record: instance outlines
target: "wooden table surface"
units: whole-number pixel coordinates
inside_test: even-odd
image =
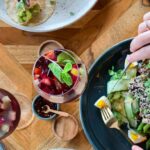
[[[150,7],[148,7],[142,4],[142,0],[99,0],[95,7],[85,16],[81,20],[77,22],[72,25],[60,30],[54,32],[44,33],[30,33],[18,30],[0,21],[0,41],[7,49],[10,54],[16,58],[15,64],[18,63],[24,67],[18,66],[19,70],[28,73],[27,77],[30,78],[28,82],[30,83],[29,87],[31,87],[31,74],[32,66],[34,62],[37,57],[37,50],[40,44],[41,43],[46,40],[53,39],[58,41],[63,44],[66,48],[70,49],[81,56],[88,68],[94,60],[102,53],[108,48],[120,41],[134,36],[137,34],[137,30],[138,24],[142,21],[142,17],[144,13],[150,11]],[[4,140],[6,145],[9,150],[48,150],[48,149],[61,147],[66,148],[73,148],[76,150],[88,150],[92,149],[86,138],[83,133],[82,127],[80,125],[79,133],[75,139],[69,142],[63,142],[56,139],[53,135],[51,131],[51,122],[38,120],[37,117],[31,126],[23,131],[16,131],[9,137]],[[79,119],[79,101],[77,102],[73,102],[66,104],[61,105],[61,109],[74,115]],[[36,94],[33,88],[30,91],[32,97]],[[21,139],[19,136],[19,133],[23,135]],[[27,93],[29,93],[29,91],[26,87]],[[23,90],[22,86],[19,87]],[[29,136],[31,138],[26,138]],[[2,60],[1,65],[2,67]],[[24,144],[17,144],[22,143]]]

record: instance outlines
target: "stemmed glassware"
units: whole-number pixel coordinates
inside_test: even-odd
[[[36,90],[39,94],[40,95],[47,100],[56,103],[64,103],[69,102],[76,99],[81,95],[85,88],[87,81],[87,73],[86,68],[84,64],[78,56],[74,53],[73,52],[66,49],[57,49],[53,50],[50,50],[41,55],[36,61],[34,65],[32,74],[33,78],[33,83]]]
[[[17,127],[20,120],[21,112],[21,110],[18,102],[14,96],[12,94],[5,90],[4,89],[0,89],[0,140],[4,139],[5,138],[11,134],[16,128]],[[1,149],[3,149],[3,144],[1,144]]]

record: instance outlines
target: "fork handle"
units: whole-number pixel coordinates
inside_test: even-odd
[[[128,137],[126,133],[119,127],[118,122],[114,122],[111,126],[111,128],[114,128],[120,131],[122,135],[126,138],[127,141],[133,145],[133,143]]]

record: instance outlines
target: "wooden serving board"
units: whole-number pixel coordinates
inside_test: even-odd
[[[143,14],[150,11],[150,7],[148,7],[142,4],[142,0],[99,0],[95,7],[85,16],[80,20],[74,24],[63,29],[56,31],[48,33],[30,33],[18,30],[11,27],[0,21],[0,42],[4,44],[8,51],[0,50],[0,56],[1,60],[0,65],[0,78],[9,81],[1,83],[5,88],[7,84],[15,87],[12,89],[18,90],[24,93],[29,97],[34,94],[34,90],[32,87],[31,74],[32,66],[34,62],[37,57],[37,51],[39,46],[43,41],[53,39],[58,41],[64,45],[67,48],[72,50],[81,56],[88,68],[94,60],[102,53],[108,48],[120,41],[130,37],[136,36],[138,24],[142,21]],[[28,128],[23,131],[18,131],[14,133],[4,141],[10,150],[48,150],[48,149],[61,147],[68,148],[73,148],[76,150],[90,150],[91,148],[83,133],[83,131],[80,124],[80,130],[78,135],[75,139],[70,142],[63,142],[56,139],[53,135],[51,129],[51,121],[43,121],[35,119],[32,125]],[[61,109],[75,115],[79,120],[79,102],[73,102],[69,104],[65,104],[61,105]],[[10,56],[11,53],[14,57]],[[14,56],[16,59],[15,61]]]

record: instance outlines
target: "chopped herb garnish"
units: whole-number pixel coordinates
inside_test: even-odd
[[[126,76],[124,76],[126,75],[122,76],[123,73],[123,69],[122,71],[121,69],[115,72],[114,70],[114,66],[112,66],[112,69],[108,71],[109,75],[111,76],[111,80],[117,80],[121,78],[122,77],[122,79],[126,79]]]
[[[23,10],[21,9],[25,10],[25,8],[26,4],[24,0],[20,0],[16,5],[16,8],[19,10]]]
[[[150,64],[149,62],[146,66],[147,69],[150,69]]]
[[[30,7],[27,6],[26,1],[27,0],[20,0],[16,5],[17,10],[17,14],[18,20],[20,23],[28,23],[33,17],[38,15],[40,13],[41,9],[39,4],[36,4],[30,8]]]
[[[53,5],[57,4],[56,3],[56,0],[50,0],[50,4]]]
[[[150,79],[146,80],[148,81],[145,81],[144,85],[146,88],[150,88]]]
[[[74,16],[76,14],[74,12],[70,12],[70,16]]]

